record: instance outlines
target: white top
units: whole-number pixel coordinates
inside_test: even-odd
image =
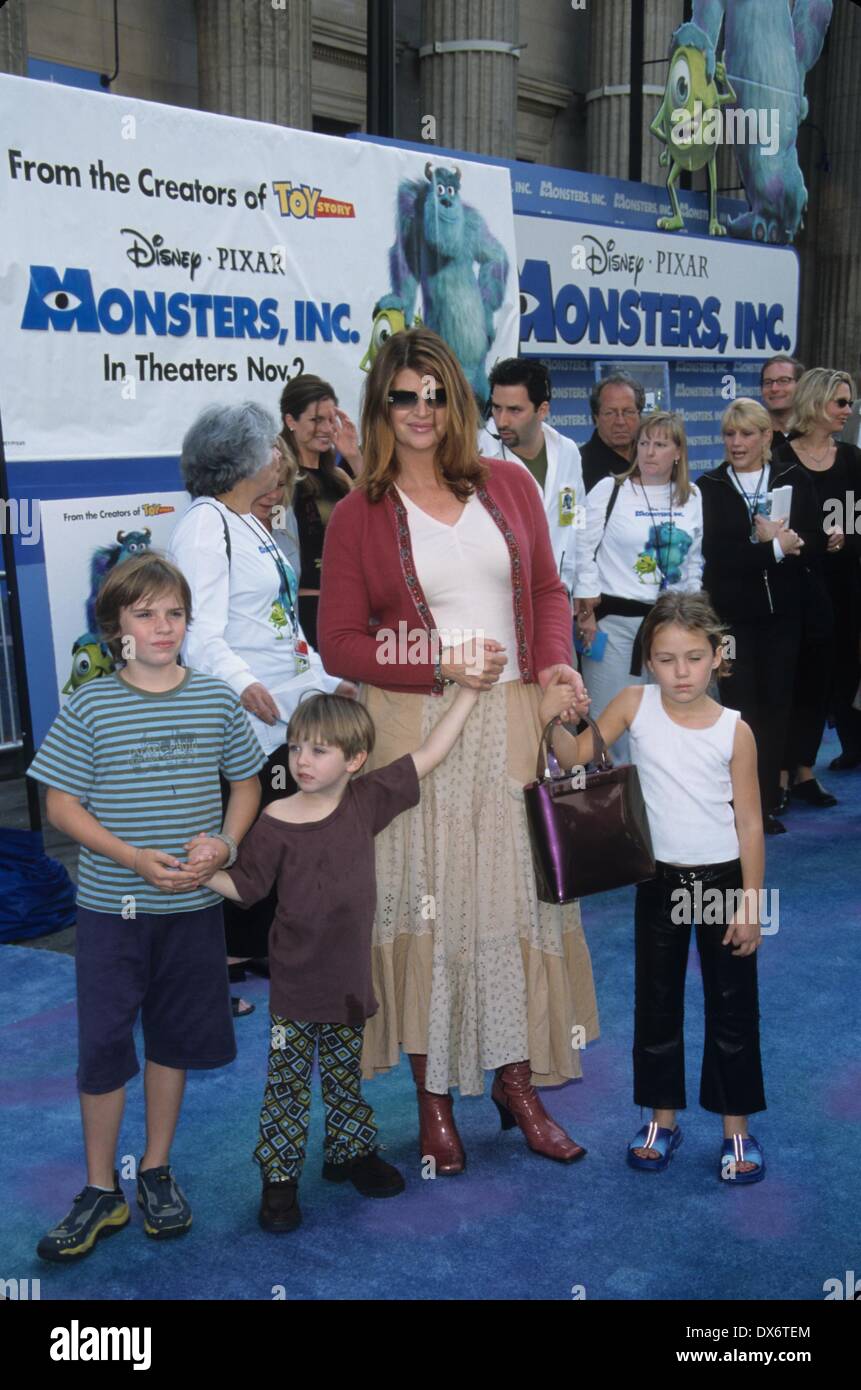
[[[507,662],[499,682],[519,679],[509,551],[501,532],[480,500],[474,494],[469,498],[457,523],[452,526],[434,519],[398,489],[399,494],[407,510],[414,563],[419,582],[432,612],[443,647],[449,645],[447,638],[452,636],[454,645],[474,635],[498,640],[506,648]]]
[[[309,669],[297,674],[295,642],[305,640],[297,620],[291,621],[290,604],[282,601],[282,573],[275,561],[278,556],[290,588],[295,613],[296,580],[264,526],[252,514],[238,515],[213,498],[197,499],[187,510],[172,533],[167,555],[183,572],[191,588],[193,620],[181,652],[184,664],[223,679],[239,696],[250,684],[261,682],[277,702],[285,720],[289,718],[306,688],[332,692],[339,682],[326,674],[316,651],[308,650]],[[266,755],[273,753],[285,740],[285,722],[269,726],[249,712],[249,720]],[[227,522],[232,553],[228,563],[222,517]]]
[[[574,587],[578,550],[582,543],[586,521],[585,493],[580,453],[576,443],[545,423],[542,427],[547,455],[547,471],[543,492],[543,499],[549,527],[552,546],[560,578],[570,594]],[[488,426],[481,431],[478,444],[480,455],[491,458],[499,457],[520,463],[536,481],[524,461],[501,441]]]
[[[642,686],[642,699],[629,731],[632,764],[637,767],[645,801],[655,858],[664,863],[689,866],[723,863],[739,858],[739,845],[734,819],[730,765],[739,712],[725,707],[713,727],[693,729],[674,723],[664,709],[659,685]]]
[[[699,591],[703,567],[702,544],[703,529],[701,493],[695,485],[684,507],[671,500],[673,484],[643,487],[638,479],[627,479],[622,485],[605,531],[604,521],[614,482],[612,476],[601,479],[588,494],[586,527],[581,537],[575,591],[575,597],[590,597],[601,594],[646,602],[655,601],[660,590],[663,570],[670,590]]]

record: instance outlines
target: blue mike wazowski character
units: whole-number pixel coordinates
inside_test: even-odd
[[[502,244],[492,235],[478,210],[462,202],[460,169],[427,162],[423,179],[403,180],[398,187],[395,240],[388,254],[392,295],[387,298],[388,307],[400,307],[406,324],[413,319],[419,287],[422,300],[421,314],[424,325],[441,336],[459,360],[480,405],[484,405],[488,391],[485,360],[495,337],[494,316],[502,303],[509,270],[508,257]]]

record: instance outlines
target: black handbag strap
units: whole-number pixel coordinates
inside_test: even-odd
[[[608,501],[600,538],[593,553],[593,562],[604,539],[605,532],[615,506],[622,484],[616,480]]]
[[[536,780],[542,781],[549,772],[550,779],[554,781],[571,776],[571,770],[565,771],[561,767],[551,745],[552,731],[558,724],[575,738],[577,726],[563,721],[554,719],[548,723],[543,732],[539,748],[536,770]],[[586,721],[592,732],[594,741],[593,756],[591,761],[603,771],[611,770],[614,765],[598,726],[594,720],[587,716]]]
[[[223,512],[211,502],[204,500],[194,502],[193,506],[198,506],[205,505],[217,511],[222,523],[225,547],[228,569],[230,569],[232,551],[230,534],[228,525]]]

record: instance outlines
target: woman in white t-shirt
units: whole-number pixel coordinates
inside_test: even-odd
[[[277,432],[276,420],[262,407],[250,402],[235,406],[214,406],[204,411],[185,434],[181,459],[182,475],[193,500],[172,534],[168,554],[185,575],[191,589],[193,620],[181,653],[184,664],[222,679],[237,693],[268,761],[260,773],[263,806],[294,789],[290,783],[284,739],[286,724],[304,692],[310,688],[354,696],[357,687],[326,674],[317,653],[307,644],[296,614],[296,577],[268,529],[252,509],[257,501],[278,488],[283,464],[274,443]],[[244,959],[265,957],[273,905],[265,903],[248,912],[225,909],[228,959],[236,966]],[[233,978],[242,979],[241,970],[233,970]]]
[[[642,623],[662,591],[699,591],[702,572],[702,507],[699,491],[689,480],[685,425],[679,413],[659,411],[644,418],[636,435],[634,464],[625,473],[601,479],[588,495],[585,535],[579,547],[575,593],[582,673],[596,707],[603,709],[625,685],[647,683],[648,675],[642,668],[639,638]],[[623,762],[628,760],[628,739],[623,734],[614,751]]]

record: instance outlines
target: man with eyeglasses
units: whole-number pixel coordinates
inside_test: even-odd
[[[633,442],[639,427],[641,414],[645,404],[645,392],[641,383],[627,373],[619,371],[608,375],[596,383],[590,395],[590,408],[595,427],[591,437],[581,450],[581,458],[585,490],[589,492],[601,478],[628,470],[633,460]]]
[[[778,355],[767,360],[761,368],[760,379],[763,403],[769,414],[773,429],[772,454],[776,458],[778,449],[791,437],[786,428],[791,412],[797,384],[805,370],[804,364],[792,356]]]

